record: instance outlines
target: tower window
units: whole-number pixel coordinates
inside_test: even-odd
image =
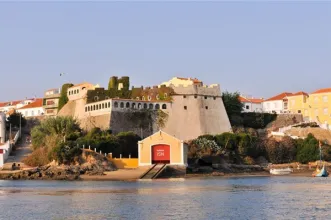
[[[208,106],[205,106],[205,109],[208,109]]]
[[[184,110],[187,110],[187,106],[184,106]]]

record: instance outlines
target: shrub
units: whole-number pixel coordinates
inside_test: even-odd
[[[237,136],[235,134],[226,132],[227,133],[225,133],[218,135],[215,136],[215,140],[218,146],[220,146],[226,149],[227,150],[236,150],[237,148]]]
[[[78,156],[80,156],[82,152],[81,148],[78,147],[75,142],[67,142],[65,143],[59,143],[57,147],[53,149],[53,154],[56,158],[57,161],[61,164],[70,164],[77,161]]]
[[[307,163],[311,161],[315,161],[319,159],[319,153],[318,144],[318,140],[311,134],[309,134],[306,139],[298,141],[297,144],[297,153],[296,158],[298,162],[303,163]]]
[[[64,105],[68,102],[67,91],[69,88],[73,86],[73,84],[67,83],[68,84],[63,84],[61,91],[61,95],[60,95],[58,107],[58,111],[60,111]]]
[[[252,157],[248,156],[246,156],[246,158],[245,156],[243,160],[246,165],[255,165],[255,161]]]
[[[47,148],[46,148],[42,147],[44,148],[39,148],[34,151],[27,157],[23,159],[23,161],[26,165],[35,167],[36,166],[42,166],[48,164],[50,161],[48,157],[48,153]]]
[[[189,144],[189,153],[188,153],[190,158],[200,158],[204,156],[213,156],[221,154],[223,149],[213,140],[209,140],[205,138],[198,138],[194,140]]]

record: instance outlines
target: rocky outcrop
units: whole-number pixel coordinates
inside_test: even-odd
[[[4,173],[0,173],[0,179],[19,180],[17,179],[30,180],[79,180],[80,175],[104,175],[104,172],[108,171],[106,172],[117,170],[117,168],[105,157],[97,153],[90,151],[84,151],[79,163],[72,165],[59,165],[55,162],[53,162],[48,165],[28,170],[16,171],[8,172]]]

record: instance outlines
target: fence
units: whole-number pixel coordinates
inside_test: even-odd
[[[97,152],[96,148],[94,148],[94,152],[98,154],[102,155],[106,157],[119,169],[131,169],[138,168],[139,166],[138,158],[131,158],[129,155],[129,158],[122,158],[122,156],[119,157],[121,158],[113,158],[111,153],[106,154],[105,152],[103,155],[102,151],[98,152]],[[92,150],[90,146],[86,149],[85,148],[84,144],[83,146],[83,150]]]
[[[5,162],[8,158],[12,150],[12,146],[14,146],[17,142],[20,136],[20,131],[18,131],[15,136],[11,143],[9,139],[4,145],[0,146],[0,167],[4,167],[3,166]]]

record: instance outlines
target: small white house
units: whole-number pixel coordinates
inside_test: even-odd
[[[263,98],[251,98],[244,96],[240,96],[239,98],[240,102],[244,105],[242,113],[243,112],[262,112],[263,110]]]
[[[288,96],[292,95],[292,93],[285,92],[275,96],[268,99],[263,102],[263,111],[269,113],[278,113],[276,114],[288,113]]]
[[[33,100],[33,102],[18,109],[17,108],[17,112],[21,113],[22,115],[23,116],[27,118],[28,117],[35,117],[44,115],[43,100],[43,99],[38,98],[40,99],[37,99]]]

